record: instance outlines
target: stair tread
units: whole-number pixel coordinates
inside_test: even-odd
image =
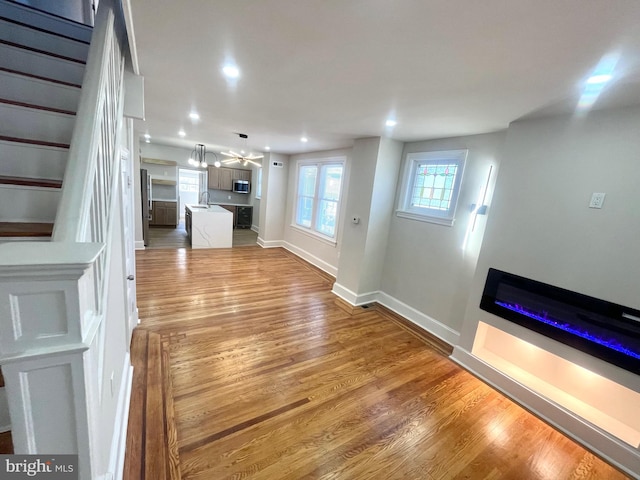
[[[0,39],[0,44],[4,44],[13,47],[49,56],[63,60],[83,65],[85,65],[87,61],[80,60],[51,52],[23,45],[5,40]]]
[[[10,105],[45,111],[49,112],[75,116],[77,112],[57,108],[40,105],[36,104],[32,104],[4,98],[0,98],[0,103]]]
[[[57,188],[61,188],[62,184],[62,180],[52,179],[34,178],[26,177],[6,176],[0,175],[0,184],[12,185],[29,186],[38,187]]]
[[[22,143],[40,146],[46,146],[67,149],[69,149],[69,144],[54,142],[45,141],[34,139],[20,137],[16,137],[6,136],[0,135],[0,141],[12,142],[17,143]]]
[[[55,79],[26,72],[12,69],[4,67],[0,67],[0,72],[5,72],[13,74],[31,78],[44,81],[51,83],[72,87],[80,89],[82,85],[73,83]]]
[[[0,222],[0,237],[49,237],[52,235],[53,227],[53,223],[14,222]]]

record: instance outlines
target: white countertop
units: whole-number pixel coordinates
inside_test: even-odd
[[[207,206],[195,204],[187,204],[186,207],[188,209],[194,214],[201,213],[216,213],[227,214],[231,215],[232,213],[217,204],[212,204]]]

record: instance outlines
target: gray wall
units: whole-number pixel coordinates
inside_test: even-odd
[[[408,153],[430,151],[469,149],[462,182],[455,222],[451,227],[393,216],[391,220],[386,258],[382,276],[381,290],[386,294],[458,332],[462,326],[469,290],[475,269],[480,242],[484,233],[485,217],[478,217],[475,229],[468,239],[466,249],[462,249],[470,218],[470,205],[475,203],[480,190],[485,184],[490,166],[494,165],[493,176],[494,180],[500,158],[500,151],[503,145],[505,132],[410,143],[405,144],[403,160]],[[491,190],[486,198],[491,199]],[[395,206],[399,199],[396,193]]]
[[[593,112],[583,119],[568,116],[512,123],[509,129],[494,202],[465,318],[462,346],[470,351],[478,321],[489,319],[478,307],[488,268],[492,267],[638,309],[640,305],[640,190],[637,183],[640,176],[640,108]],[[587,208],[592,192],[606,192],[607,196],[601,210]],[[522,332],[526,339],[535,341],[536,335]]]
[[[265,246],[273,246],[274,242],[279,245],[283,238],[287,197],[287,184],[289,173],[289,160],[287,156],[274,153],[266,153],[263,159],[263,188],[259,214],[261,219],[259,235],[259,241]],[[283,162],[283,168],[277,168],[272,165],[273,161]]]

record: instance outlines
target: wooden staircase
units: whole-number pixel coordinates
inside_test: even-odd
[[[0,242],[46,240],[50,239],[57,210],[69,146],[75,122],[75,117],[92,29],[88,26],[68,20],[7,0],[0,0]]]
[[[51,237],[61,191],[71,136],[73,131],[92,28],[7,0],[0,0],[0,242],[47,240]],[[0,371],[0,409],[1,427],[6,430],[8,414],[6,403],[4,380]],[[0,454],[13,454],[11,431],[0,432]]]

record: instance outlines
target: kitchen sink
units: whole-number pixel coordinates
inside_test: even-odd
[[[207,205],[190,205],[190,208],[201,209],[207,209],[210,207]]]

